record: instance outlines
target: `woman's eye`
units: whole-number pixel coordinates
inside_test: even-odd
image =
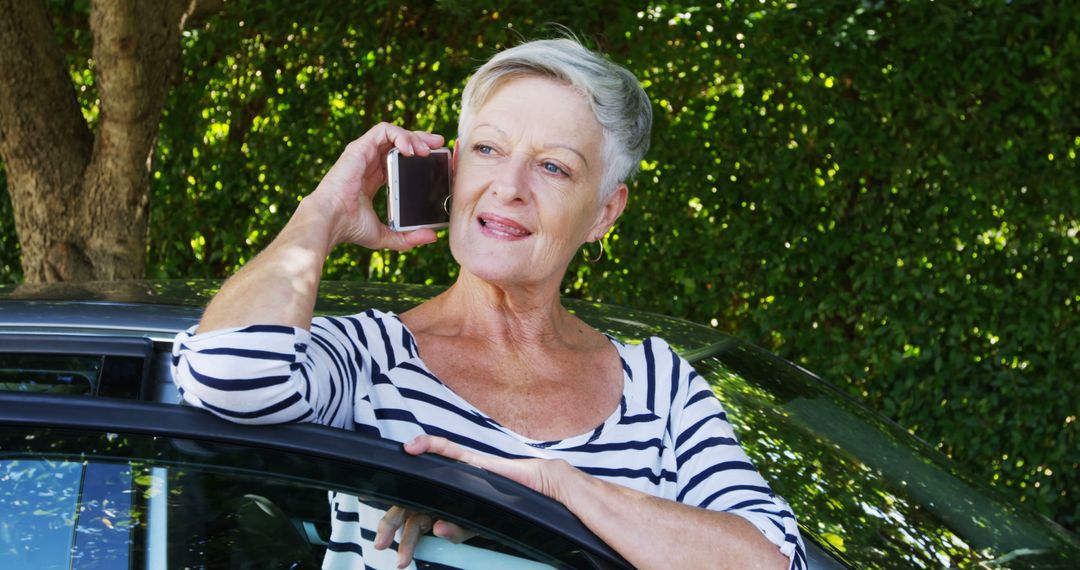
[[[553,163],[549,162],[546,162],[541,165],[545,170],[553,174],[557,174],[563,176],[570,176],[564,169]]]
[[[494,150],[491,146],[482,144],[477,144],[473,146],[473,150],[481,154],[486,155],[493,154]]]

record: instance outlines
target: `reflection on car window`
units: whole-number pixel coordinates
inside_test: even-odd
[[[74,462],[52,462],[43,460],[24,459],[0,461],[0,567],[11,568],[22,566],[36,568],[70,568],[68,559],[77,510],[79,482],[82,475],[82,466]]]
[[[91,394],[101,372],[103,358],[99,356],[72,356],[41,354],[0,354],[0,390],[55,393],[66,394]]]
[[[75,513],[76,517],[74,540],[71,550],[72,567],[81,570],[91,570],[133,567],[133,548],[138,541],[139,535],[131,532],[140,522],[143,512],[132,502],[141,498],[133,493],[132,476],[139,471],[133,470],[131,465],[123,463],[108,463],[88,462],[83,464],[82,477],[79,487],[79,500],[76,505]]]
[[[60,394],[92,395],[126,399],[136,399],[145,396],[154,349],[151,339],[121,336],[25,334],[2,333],[0,337],[0,390]]]
[[[1068,561],[1080,558],[1080,544],[1065,531],[1032,512],[1014,508],[999,499],[994,492],[956,472],[954,467],[894,425],[888,424],[838,394],[816,385],[812,379],[784,362],[764,357],[753,348],[743,347],[717,358],[709,358],[696,366],[714,386],[747,452],[770,481],[774,490],[788,500],[797,514],[806,513],[813,526],[802,524],[803,532],[850,565],[860,568],[989,566],[1007,568],[1069,567]]]
[[[180,440],[165,443],[165,438],[111,434],[79,434],[71,432],[1,428],[0,441],[0,568],[30,567],[39,568],[320,568],[330,534],[328,492],[333,490],[318,481],[292,475],[272,476],[256,464],[223,468],[217,456],[237,453]],[[434,537],[425,537],[417,549],[417,568],[489,567],[512,568],[551,568],[532,559],[528,548],[488,537],[462,547]],[[391,494],[383,495],[366,481],[362,500],[381,507],[391,503],[403,504]],[[380,486],[392,491],[397,484],[382,473]],[[425,505],[407,504],[412,509]]]

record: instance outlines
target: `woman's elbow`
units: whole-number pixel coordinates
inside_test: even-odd
[[[265,366],[255,369],[242,363],[202,358],[198,355],[180,355],[173,369],[173,380],[185,401],[195,406],[210,410],[215,415],[236,423],[263,424],[283,423],[302,420],[310,409],[301,393],[302,378],[299,370],[286,364],[278,366]]]

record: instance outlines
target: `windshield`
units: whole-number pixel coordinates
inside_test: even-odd
[[[873,414],[799,369],[755,347],[743,345],[695,364],[700,372],[714,385],[745,448],[776,491],[790,502],[804,532],[851,566],[861,568],[991,567],[996,568],[1072,568],[1080,556],[1080,540],[1034,511],[1014,507],[991,489],[958,472],[954,464],[901,429]]]

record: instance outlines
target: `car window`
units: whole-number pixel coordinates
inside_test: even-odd
[[[67,568],[75,517],[79,485],[82,475],[82,467],[76,462],[50,462],[43,459],[0,460],[0,562],[4,567]]]
[[[0,354],[0,390],[34,392],[46,392],[68,394],[92,394],[100,376],[103,358],[98,356],[45,355],[28,354]]]
[[[850,566],[860,568],[989,566],[1007,568],[1065,568],[1080,557],[1080,542],[1066,531],[1033,511],[1014,507],[995,492],[962,473],[952,463],[896,426],[858,405],[801,370],[754,347],[743,345],[718,357],[701,360],[695,366],[714,386],[745,449],[776,491],[791,503],[804,533]]]
[[[93,395],[129,399],[136,399],[148,394],[153,346],[149,339],[127,337],[39,335],[33,334],[0,334],[0,390],[62,394]]]
[[[320,568],[330,537],[329,492],[349,493],[370,506],[400,505],[425,511],[481,532],[481,537],[460,546],[431,536],[422,539],[416,555],[418,568],[490,567],[509,568],[594,567],[589,557],[558,536],[523,543],[507,536],[506,520],[485,511],[480,503],[449,488],[432,490],[390,473],[289,453],[171,437],[7,426],[0,428],[0,567],[71,568]],[[515,528],[527,523],[516,519]]]

